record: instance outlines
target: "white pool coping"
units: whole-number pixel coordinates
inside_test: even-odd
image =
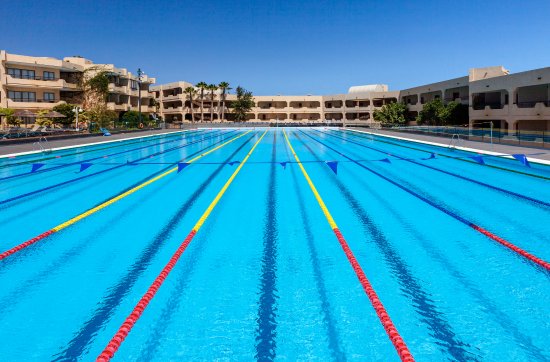
[[[339,128],[343,130],[361,133],[370,134],[375,136],[384,137],[407,141],[412,142],[425,144],[444,148],[447,147],[443,144],[434,142],[420,140],[412,138],[403,137],[383,134],[373,132],[363,131],[353,129],[349,129]],[[472,148],[467,147],[455,146],[454,148],[459,150],[481,154],[483,154],[511,159],[515,158],[509,154],[505,154],[491,151]],[[550,161],[530,157],[527,159],[531,162],[546,165],[550,165]]]
[[[173,132],[159,133],[151,135],[131,137],[114,140],[109,140],[91,143],[66,146],[54,148],[51,148],[50,151],[57,151],[69,149],[74,148],[80,148],[85,147],[105,144],[114,143],[143,138],[155,137],[163,135],[181,133],[190,131],[195,129],[188,129],[184,130],[178,131]],[[33,151],[28,151],[8,154],[4,155],[0,155],[0,159],[5,158],[10,158],[14,157],[34,154],[43,153],[43,150],[37,150]]]

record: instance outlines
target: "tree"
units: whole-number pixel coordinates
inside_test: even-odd
[[[442,123],[444,125],[461,125],[469,123],[469,119],[468,106],[454,101],[450,101],[445,107],[444,118],[443,116]]]
[[[6,121],[9,125],[17,125],[21,123],[21,120],[14,116],[15,110],[11,108],[0,108],[0,116],[5,117]]]
[[[139,126],[140,122],[140,115],[138,111],[135,111],[131,110],[124,113],[122,117],[122,121],[130,128],[136,128]]]
[[[211,123],[213,121],[214,103],[215,96],[214,92],[218,89],[217,85],[213,84],[211,84],[207,86],[207,88],[210,92],[210,99],[211,103],[210,112],[210,119]]]
[[[190,86],[185,88],[184,91],[187,94],[190,101],[190,106],[192,123],[194,123],[195,122],[193,104],[193,98],[197,93],[196,89],[194,87]]]
[[[422,125],[434,125],[434,126],[463,124],[468,122],[468,107],[457,102],[453,101],[445,105],[440,99],[436,99],[425,104],[424,105],[417,118],[417,124]]]
[[[44,126],[50,127],[54,123],[52,118],[48,118],[44,116],[50,112],[47,110],[41,110],[39,111],[38,111],[36,116],[35,123],[39,125]]]
[[[404,103],[395,102],[384,105],[380,110],[375,110],[373,114],[373,118],[384,126],[403,125],[407,123],[407,107]]]
[[[221,95],[221,104],[222,102],[221,111],[221,116],[218,118],[223,121],[225,118],[225,108],[226,92],[231,89],[228,82],[220,82],[218,86],[219,90],[220,88],[222,92]]]
[[[75,119],[75,114],[73,110],[77,105],[65,103],[64,104],[60,104],[53,107],[53,111],[59,112],[60,113],[66,116],[66,118],[56,118],[54,123],[58,123],[64,125],[69,125],[74,123]]]
[[[445,106],[440,99],[435,99],[431,101],[424,104],[422,109],[419,113],[417,117],[417,125],[440,125],[442,122],[442,116],[444,117],[445,110]]]
[[[252,93],[239,86],[236,89],[236,93],[237,99],[233,102],[232,106],[235,120],[241,122],[246,120],[246,114],[255,106],[254,99]]]
[[[99,105],[105,105],[107,101],[109,93],[109,72],[105,70],[100,66],[95,66],[89,68],[84,71],[79,82],[80,89],[82,90],[82,106],[85,110],[94,108]]]
[[[97,105],[92,108],[87,110],[83,115],[83,118],[88,121],[96,124],[100,127],[112,127],[113,123],[118,117],[116,112],[111,110],[107,109],[106,105]],[[134,111],[138,116],[139,120],[139,113]]]
[[[203,115],[204,96],[204,92],[206,88],[208,85],[204,82],[200,82],[196,84],[196,87],[199,88],[200,94],[200,99],[201,103],[200,104],[201,122],[204,120]]]
[[[159,113],[161,104],[160,103],[160,102],[153,98],[151,98],[150,101],[150,106],[154,107],[155,108],[155,112],[153,113],[157,114]]]

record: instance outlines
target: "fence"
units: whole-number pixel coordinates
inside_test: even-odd
[[[486,142],[492,142],[498,144],[520,145],[534,147],[550,148],[550,131],[534,131],[517,129],[510,133],[507,129],[493,128],[475,128],[471,129],[467,127],[431,126],[404,126],[391,128],[391,130],[447,137],[451,137],[454,135],[459,135],[468,140]]]

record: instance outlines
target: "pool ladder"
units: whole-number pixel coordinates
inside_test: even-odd
[[[458,147],[456,146],[464,145],[464,139],[460,137],[460,134],[453,134],[451,139],[448,145],[448,149],[455,149]]]
[[[47,153],[51,152],[51,148],[46,147],[44,147],[49,145],[47,138],[45,136],[41,136],[38,141],[33,143],[33,145],[34,149],[43,153]]]

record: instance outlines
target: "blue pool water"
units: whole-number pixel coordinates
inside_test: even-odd
[[[289,140],[416,361],[550,361],[550,272],[466,225],[460,218],[485,229],[546,261],[550,261],[550,167],[532,163],[530,169],[515,160],[487,156],[481,166],[465,152],[338,129],[286,129]],[[80,221],[0,261],[0,338],[2,361],[95,360],[236,168],[253,146],[265,129],[191,131],[0,160],[0,254],[134,187],[233,138],[240,138]],[[117,352],[113,360],[128,361],[207,360],[346,360],[379,361],[399,360],[397,354],[292,155],[281,130],[269,129]],[[337,161],[337,175],[325,162]],[[33,164],[43,164],[36,172],[30,173]],[[92,164],[80,173],[81,164]]]

